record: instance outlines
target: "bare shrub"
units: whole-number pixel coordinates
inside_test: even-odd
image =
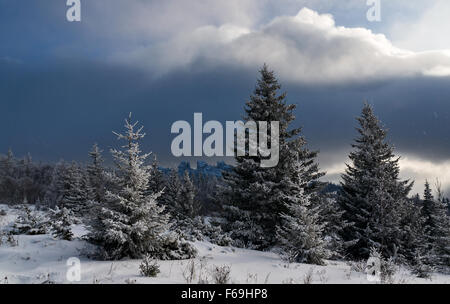
[[[156,277],[160,271],[159,266],[156,260],[152,258],[148,253],[143,259],[139,267],[141,275],[148,277]]]
[[[304,284],[310,284],[312,283],[314,268],[310,268],[308,272],[305,275],[303,281]]]
[[[326,273],[326,269],[322,269],[324,270],[320,270],[315,273],[318,275],[319,279],[322,284],[326,284],[327,283],[329,279]]]
[[[346,263],[350,266],[350,270],[354,272],[361,273],[366,273],[366,269],[367,263],[366,261],[350,261]]]
[[[248,284],[257,284],[258,282],[258,276],[257,274],[247,273],[247,277],[246,282]]]
[[[182,272],[183,277],[187,284],[190,284],[195,280],[197,271],[196,270],[196,265],[195,260],[190,260],[185,268]]]
[[[214,266],[212,272],[212,278],[214,283],[217,284],[228,284],[230,281],[230,277],[231,267],[226,265],[222,265],[224,266]]]

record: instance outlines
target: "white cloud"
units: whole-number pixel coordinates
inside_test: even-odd
[[[425,181],[428,180],[431,185],[435,185],[437,178],[442,185],[442,189],[449,191],[450,189],[450,160],[443,161],[439,162],[434,162],[416,157],[408,156],[404,157],[400,160],[401,176],[404,178],[410,178],[414,177],[415,183],[413,190],[414,194],[415,192],[422,193],[423,191]],[[446,193],[446,195],[450,195],[450,193]]]
[[[419,75],[443,77],[450,76],[450,53],[442,51],[415,52],[395,47],[383,34],[375,34],[365,28],[349,28],[336,25],[332,16],[327,14],[322,15],[304,7],[296,16],[280,16],[256,29],[240,24],[229,23],[219,26],[201,26],[187,32],[183,32],[164,41],[139,48],[127,53],[115,54],[112,60],[145,68],[157,76],[168,73],[178,68],[190,68],[199,63],[204,68],[233,65],[251,69],[258,68],[265,62],[275,69],[283,80],[304,83],[333,83],[366,81],[399,77],[411,77]]]
[[[437,50],[440,49],[450,49],[450,37],[448,31],[450,27],[450,1],[446,0],[433,0],[418,19],[411,19],[400,21],[393,25],[391,31],[392,38],[398,46],[417,51],[421,51],[433,49]]]
[[[409,180],[414,181],[414,185],[411,194],[417,193],[422,194],[423,192],[425,182],[427,179],[434,189],[436,181],[439,180],[446,195],[450,197],[450,160],[435,162],[423,159],[419,157],[402,153],[398,153],[402,156],[399,163],[400,167],[400,178],[404,180]],[[349,161],[343,153],[340,161],[336,159],[334,163],[327,164],[323,169],[327,174],[324,179],[330,181],[337,183],[341,182],[341,174],[345,172],[346,167],[345,163]]]

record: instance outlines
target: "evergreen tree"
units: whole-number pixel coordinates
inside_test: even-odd
[[[435,202],[435,200],[429,183],[427,179],[425,183],[424,194],[422,204],[422,213],[424,217],[425,221],[424,224],[428,233],[430,233],[430,231],[434,225],[434,221],[433,220],[432,215],[434,212],[434,208],[436,207]]]
[[[322,236],[325,224],[320,222],[320,213],[319,207],[313,207],[310,200],[310,195],[304,192],[302,176],[302,165],[297,162],[297,168],[298,176],[296,180],[286,178],[285,182],[290,189],[289,194],[285,197],[286,211],[281,214],[282,221],[281,225],[277,227],[277,235],[282,249],[285,256],[290,262],[307,263],[320,265],[324,265],[323,259],[327,258],[329,254]]]
[[[57,206],[55,210],[51,210],[52,214],[51,215],[51,225],[53,232],[53,236],[60,239],[70,241],[73,239],[73,234],[71,229],[71,225],[74,224],[74,216],[73,212],[69,209],[64,207],[60,208]]]
[[[44,197],[44,204],[49,207],[53,208],[60,204],[62,198],[66,190],[70,188],[70,184],[67,183],[67,166],[64,161],[60,161],[53,167],[51,178],[51,182],[46,191]]]
[[[12,233],[17,234],[22,234],[33,235],[46,234],[46,226],[45,222],[41,216],[37,212],[33,211],[30,207],[26,206],[22,211],[20,215],[14,224]]]
[[[425,230],[424,218],[421,213],[422,211],[421,202],[419,197],[415,197],[405,202],[402,209],[400,226],[402,231],[401,244],[401,254],[400,258],[407,264],[410,264],[415,270],[420,271],[425,269],[421,264],[426,261],[429,254],[429,244],[426,237]]]
[[[106,197],[106,203],[101,205],[97,218],[93,224],[94,231],[90,234],[90,238],[93,243],[100,245],[103,258],[116,260],[125,257],[140,258],[147,253],[154,253],[160,250],[162,245],[162,234],[167,231],[169,217],[163,213],[164,208],[157,203],[159,193],[147,194],[150,172],[150,167],[144,164],[150,154],[141,154],[139,142],[145,135],[141,127],[136,130],[137,123],[131,123],[131,114],[125,121],[125,134],[116,134],[119,140],[125,140],[126,144],[122,146],[124,150],[111,150],[118,172],[120,190],[114,193],[107,190]]]
[[[435,199],[433,195],[428,181],[426,181],[425,186],[422,213],[425,224],[425,231],[428,242],[428,246],[429,254],[427,255],[428,263],[432,265],[440,267],[443,266],[449,267],[450,263],[450,219],[447,213],[447,207],[439,185],[438,186],[438,197]]]
[[[92,163],[88,165],[86,170],[88,175],[88,181],[91,188],[92,196],[92,201],[100,202],[104,201],[105,197],[106,178],[105,171],[103,165],[103,159],[102,154],[103,150],[100,150],[97,144],[94,144],[91,151],[89,153]]]
[[[26,204],[31,201],[32,203],[36,199],[35,188],[36,186],[32,175],[34,170],[31,155],[27,153],[27,156],[19,162],[20,175],[17,180],[18,184],[19,190],[18,196],[22,198],[22,203]]]
[[[200,205],[201,213],[204,214],[220,213],[221,206],[217,204],[218,200],[214,196],[215,193],[219,184],[223,184],[222,176],[209,175],[199,172],[193,177],[193,181],[197,191],[196,199],[197,199]]]
[[[231,173],[224,172],[223,176],[226,186],[220,189],[219,199],[223,201],[225,217],[229,220],[224,227],[226,231],[230,231],[238,246],[245,246],[260,249],[265,249],[276,244],[276,226],[280,226],[282,221],[281,213],[287,211],[285,198],[291,194],[285,180],[295,179],[297,174],[295,163],[298,159],[304,168],[303,185],[306,193],[311,195],[311,200],[314,201],[317,192],[321,185],[317,180],[322,176],[315,161],[318,152],[310,152],[305,146],[306,142],[300,135],[301,128],[290,129],[290,125],[295,118],[293,112],[296,106],[285,102],[286,93],[279,94],[280,85],[273,72],[265,64],[260,71],[261,77],[258,81],[254,93],[246,104],[244,121],[263,121],[268,122],[279,121],[279,164],[272,168],[264,168],[260,166],[263,156],[258,152],[258,156],[236,156],[237,164]],[[269,127],[267,139],[270,144],[271,139]]]
[[[85,214],[90,203],[89,202],[92,196],[89,181],[79,165],[74,162],[67,169],[65,173],[64,180],[65,188],[62,194],[62,196],[59,202],[59,206],[69,209],[79,216],[81,216]]]
[[[16,175],[17,167],[17,161],[11,149],[9,149],[7,155],[0,158],[0,197],[3,203],[10,204],[17,202],[22,202],[23,197],[17,192],[18,188],[19,182]]]
[[[320,223],[324,224],[323,232],[322,234],[327,246],[327,249],[332,259],[342,259],[346,253],[346,248],[352,244],[352,242],[345,242],[342,236],[345,229],[352,225],[346,221],[343,216],[344,215],[344,211],[337,202],[336,198],[337,192],[329,194],[324,193],[320,197],[320,203],[317,207],[320,215]]]
[[[343,176],[342,189],[339,196],[339,202],[345,211],[344,219],[353,225],[345,229],[345,239],[349,241],[358,240],[355,244],[349,247],[349,253],[356,258],[368,258],[371,247],[377,247],[384,256],[395,256],[399,249],[402,233],[401,229],[402,211],[412,184],[408,181],[399,181],[399,159],[393,155],[393,147],[386,143],[386,132],[382,127],[380,121],[376,118],[370,105],[366,103],[358,120],[360,126],[357,130],[360,136],[353,145],[354,151],[348,155],[353,165],[347,165],[346,172]]]
[[[201,206],[196,196],[197,192],[196,188],[189,174],[189,170],[185,170],[182,179],[175,170],[172,170],[168,178],[164,193],[162,197],[173,220],[172,223],[172,227],[183,233],[189,233],[194,230],[197,223],[196,217],[199,215]]]
[[[181,187],[182,183],[176,170],[171,169],[168,176],[166,177],[164,186],[164,190],[160,198],[161,203],[165,206],[167,212],[168,212],[174,217],[178,216],[177,204],[181,199]]]
[[[186,218],[192,219],[199,215],[201,206],[197,198],[197,190],[188,172],[187,169],[184,173],[180,191],[180,198],[177,203],[179,212]]]
[[[155,154],[151,167],[151,171],[149,183],[149,190],[153,193],[155,193],[163,191],[164,189],[165,184],[164,175],[158,167],[158,163],[156,155]]]
[[[436,201],[437,207],[434,214],[432,216],[436,224],[433,230],[432,236],[433,246],[433,264],[438,265],[441,267],[450,268],[450,221],[449,217],[446,213],[446,206],[442,200]]]

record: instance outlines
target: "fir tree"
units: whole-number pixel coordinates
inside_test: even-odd
[[[53,236],[60,239],[70,241],[73,239],[73,234],[71,229],[71,225],[74,224],[74,215],[71,210],[64,207],[60,208],[56,206],[56,209],[50,211],[52,212],[51,217],[51,225],[53,232]]]
[[[290,189],[289,194],[285,197],[286,211],[281,214],[282,224],[277,227],[277,233],[282,250],[284,254],[290,262],[307,263],[311,264],[324,265],[324,259],[329,256],[322,234],[326,223],[320,223],[319,207],[313,207],[311,203],[311,196],[305,193],[303,186],[301,163],[297,163],[297,168],[298,176],[296,180],[286,179],[286,183]]]
[[[67,169],[65,173],[64,180],[65,188],[63,192],[62,196],[59,202],[59,206],[72,210],[76,214],[81,216],[85,214],[87,211],[91,197],[92,197],[91,188],[87,177],[79,166],[79,165],[74,162]]]
[[[89,155],[92,161],[90,165],[88,165],[86,170],[88,175],[88,181],[91,188],[92,196],[92,200],[97,201],[95,202],[100,202],[104,201],[105,197],[105,193],[106,181],[105,171],[103,165],[103,159],[102,154],[103,150],[100,149],[97,144],[94,144],[91,151],[90,150]]]
[[[156,155],[155,154],[151,167],[151,171],[149,183],[149,190],[153,193],[155,193],[163,191],[165,186],[164,175],[158,167],[158,163]]]
[[[336,199],[336,193],[329,194],[325,193],[319,196],[319,205],[317,205],[318,211],[320,215],[320,223],[324,223],[323,234],[322,232],[331,259],[341,259],[345,256],[347,247],[352,245],[352,242],[345,242],[342,236],[345,229],[352,225],[344,219],[344,211],[338,203]]]
[[[47,207],[53,208],[59,204],[60,204],[61,199],[65,192],[70,186],[70,184],[67,184],[66,178],[67,176],[67,167],[64,161],[59,161],[54,167],[52,171],[51,182],[46,191],[44,197],[44,202]]]
[[[0,196],[3,200],[4,203],[9,204],[16,202],[21,202],[18,198],[24,199],[17,193],[18,185],[19,181],[17,180],[16,173],[17,161],[11,149],[9,149],[7,155],[0,158]]]
[[[14,224],[13,229],[13,234],[17,234],[38,235],[46,233],[46,226],[45,222],[41,216],[36,212],[31,209],[32,208],[26,206]]]
[[[422,212],[425,223],[425,231],[428,242],[428,246],[429,254],[427,255],[428,263],[435,266],[442,267],[449,267],[450,263],[450,219],[447,213],[447,207],[439,185],[437,186],[438,197],[434,199],[428,180],[425,184],[424,196]]]
[[[426,261],[429,254],[429,244],[426,237],[424,219],[421,213],[422,209],[420,199],[416,197],[404,202],[401,212],[401,220],[400,224],[402,233],[401,242],[401,254],[400,258],[407,264],[412,265],[416,269],[422,268],[419,264]]]
[[[431,216],[434,212],[435,206],[436,208],[435,201],[429,182],[426,179],[425,185],[422,204],[422,213],[424,217],[425,221],[424,224],[427,230],[431,230],[434,225],[434,222],[432,216]],[[429,232],[431,231],[426,231]]]
[[[181,198],[181,190],[182,184],[179,176],[176,170],[171,169],[168,175],[165,180],[164,186],[164,190],[160,198],[161,203],[165,206],[167,212],[169,212],[173,217],[177,217],[179,212],[177,209],[178,205],[177,205]]]
[[[182,179],[175,170],[171,170],[171,174],[170,174],[162,197],[173,220],[171,226],[181,233],[185,234],[189,234],[198,227],[193,226],[198,226],[196,217],[199,215],[201,205],[196,196],[197,190],[189,174],[189,170],[185,170]]]
[[[90,235],[91,241],[100,245],[103,258],[116,260],[124,257],[141,258],[147,253],[154,253],[160,251],[162,244],[162,234],[168,230],[168,216],[163,214],[164,208],[157,203],[158,193],[146,194],[150,176],[150,167],[144,164],[150,154],[141,154],[139,142],[145,135],[142,131],[143,127],[136,129],[137,122],[131,123],[131,114],[125,121],[125,134],[115,133],[119,140],[125,140],[126,144],[122,146],[123,150],[111,150],[117,168],[120,190],[114,193],[107,190],[106,197],[106,203],[101,205],[98,216],[93,225],[94,230]]]
[[[199,215],[201,206],[197,198],[197,190],[190,176],[188,171],[186,170],[183,175],[183,180],[181,185],[180,194],[180,198],[177,203],[178,207],[177,209],[181,212],[183,216],[187,218],[192,219]]]
[[[321,185],[317,180],[322,176],[315,161],[318,152],[310,152],[305,146],[306,142],[300,135],[301,129],[297,128],[290,129],[290,125],[295,118],[293,112],[296,106],[286,103],[286,93],[279,94],[280,85],[273,72],[265,65],[260,71],[261,77],[250,100],[246,103],[244,121],[254,121],[279,122],[279,162],[277,166],[272,168],[261,168],[262,155],[252,156],[236,156],[237,163],[232,172],[223,174],[226,186],[220,189],[219,199],[223,201],[225,215],[229,222],[224,228],[232,233],[232,237],[237,241],[236,245],[265,249],[276,244],[276,226],[282,225],[281,213],[287,211],[285,197],[291,194],[288,186],[284,183],[285,179],[295,179],[297,174],[295,162],[299,159],[304,171],[303,182],[302,186],[307,194],[311,194],[311,200],[314,201],[317,192]],[[268,133],[268,143],[271,139],[269,128]]]
[[[401,227],[401,211],[412,185],[409,181],[399,181],[399,159],[393,155],[393,147],[386,143],[386,131],[382,128],[381,124],[374,114],[371,106],[366,103],[358,120],[360,126],[357,130],[360,136],[353,145],[354,151],[348,155],[353,165],[347,165],[346,172],[343,176],[342,189],[339,196],[339,202],[345,211],[344,219],[353,225],[345,229],[345,239],[349,241],[358,240],[355,244],[349,248],[349,253],[356,258],[368,258],[371,247],[377,247],[384,256],[395,256],[399,249],[402,234]]]

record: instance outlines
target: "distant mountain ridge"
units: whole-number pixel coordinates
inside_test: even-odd
[[[209,176],[222,177],[222,173],[225,171],[227,172],[231,171],[233,167],[229,165],[222,161],[217,163],[216,165],[211,165],[203,161],[197,161],[197,165],[195,169],[191,167],[190,162],[182,161],[177,168],[179,175],[183,175],[185,171],[188,171],[190,175],[200,175]],[[159,167],[158,169],[165,174],[169,174],[172,169],[170,168]]]

